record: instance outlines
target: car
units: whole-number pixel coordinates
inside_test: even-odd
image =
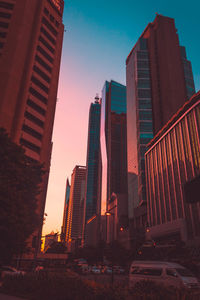
[[[94,265],[91,269],[91,273],[96,274],[101,274],[101,270],[95,266]]]
[[[24,271],[18,270],[16,268],[9,266],[1,266],[0,269],[1,278],[4,278],[6,276],[13,276],[24,275],[25,273]]]
[[[200,285],[196,277],[187,269],[179,264],[171,262],[161,261],[133,261],[130,267],[129,276],[129,287],[134,289],[135,284],[140,281],[145,280],[150,280],[156,283],[161,284],[168,286],[172,286],[177,288],[196,289],[200,290]]]

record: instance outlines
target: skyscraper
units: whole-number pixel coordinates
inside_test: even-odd
[[[129,218],[133,218],[133,211],[138,205],[146,202],[145,179],[145,172],[144,155],[147,149],[146,145],[161,128],[166,123],[195,91],[191,63],[187,60],[186,55],[185,48],[179,45],[179,41],[177,32],[173,19],[159,15],[157,15],[153,23],[149,23],[128,56],[126,62],[127,94],[127,133],[128,149],[127,153],[128,159],[128,183],[129,205]]]
[[[38,213],[41,218],[41,226],[39,229],[39,234],[41,230],[45,204],[52,147],[52,134],[56,102],[62,45],[64,27],[62,23],[62,17],[64,5],[64,0],[5,0],[0,2],[0,126],[5,128],[14,142],[23,145],[26,155],[31,159],[44,163],[44,168],[47,171],[43,181],[42,191],[38,198]]]
[[[66,188],[65,197],[64,206],[63,217],[63,221],[61,231],[61,240],[65,242],[66,240],[67,221],[68,212],[69,206],[70,188],[70,186],[68,178],[67,177]]]
[[[88,134],[87,155],[86,170],[87,168],[86,179],[86,200],[85,221],[86,221],[96,214],[100,214],[100,210],[101,208],[98,194],[99,194],[99,183],[100,169],[99,171],[100,166],[99,162],[100,150],[100,118],[101,106],[99,102],[99,98],[97,96],[94,103],[91,103],[89,115]]]
[[[85,187],[86,171],[86,167],[84,166],[75,166],[71,178],[71,183],[70,194],[67,221],[66,240],[69,246],[74,243],[76,245],[80,245],[82,241],[83,237],[84,223],[84,218],[85,196]]]
[[[127,157],[126,150],[127,152],[126,143],[127,143],[126,136],[126,88],[125,86],[114,81],[106,81],[103,88],[102,93],[101,122],[101,131],[100,135],[101,143],[102,176],[102,214],[109,209],[109,206],[114,199],[117,199],[117,217],[115,212],[113,212],[117,218],[116,225],[121,226],[126,225],[128,212],[127,209]]]

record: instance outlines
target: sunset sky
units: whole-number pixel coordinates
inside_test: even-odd
[[[138,1],[128,0],[100,0],[65,0],[65,5],[63,21],[65,28],[58,94],[58,99],[54,125],[53,142],[53,149],[47,199],[45,211],[47,215],[43,231],[43,235],[53,231],[60,231],[62,222],[66,182],[67,176],[71,181],[71,174],[75,165],[86,165],[87,138],[89,107],[98,92],[100,96],[105,80],[113,80],[126,84],[125,69],[125,60],[129,53],[148,23],[153,21],[157,13],[174,18],[181,45],[185,46],[188,60],[192,62],[196,91],[200,90],[200,28],[199,17],[200,5],[198,0],[184,1],[168,0],[156,1],[142,0]]]

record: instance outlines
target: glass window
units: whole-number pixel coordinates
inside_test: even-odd
[[[137,68],[140,69],[149,69],[149,61],[147,60],[138,60],[137,63]]]
[[[139,126],[140,132],[151,132],[152,133],[153,132],[152,123],[153,122],[139,122]]]
[[[150,80],[146,79],[139,79],[137,85],[138,88],[150,88]]]
[[[152,111],[150,110],[139,110],[139,120],[152,120]]]
[[[145,99],[139,99],[138,103],[139,109],[151,109],[152,107],[150,98],[149,100]]]
[[[151,98],[151,90],[149,89],[138,89],[138,97],[141,98]]]
[[[177,277],[178,277],[176,271],[172,269],[166,269],[166,273],[168,276]]]

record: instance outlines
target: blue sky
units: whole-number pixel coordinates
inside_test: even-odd
[[[125,62],[129,53],[148,23],[153,21],[157,13],[174,18],[179,37],[180,44],[186,47],[187,58],[191,61],[195,82],[196,91],[200,90],[200,61],[199,57],[200,41],[200,32],[199,17],[200,5],[197,0],[185,1],[152,1],[142,0],[138,1],[128,0],[106,0],[97,1],[87,0],[65,0],[65,5],[63,21],[65,28],[60,75],[57,106],[54,127],[52,161],[46,207],[45,211],[48,215],[44,229],[45,234],[53,230],[59,230],[62,222],[66,179],[71,177],[72,171],[76,164],[85,165],[86,161],[87,137],[89,106],[97,93],[101,94],[105,80],[115,80],[125,85]]]

